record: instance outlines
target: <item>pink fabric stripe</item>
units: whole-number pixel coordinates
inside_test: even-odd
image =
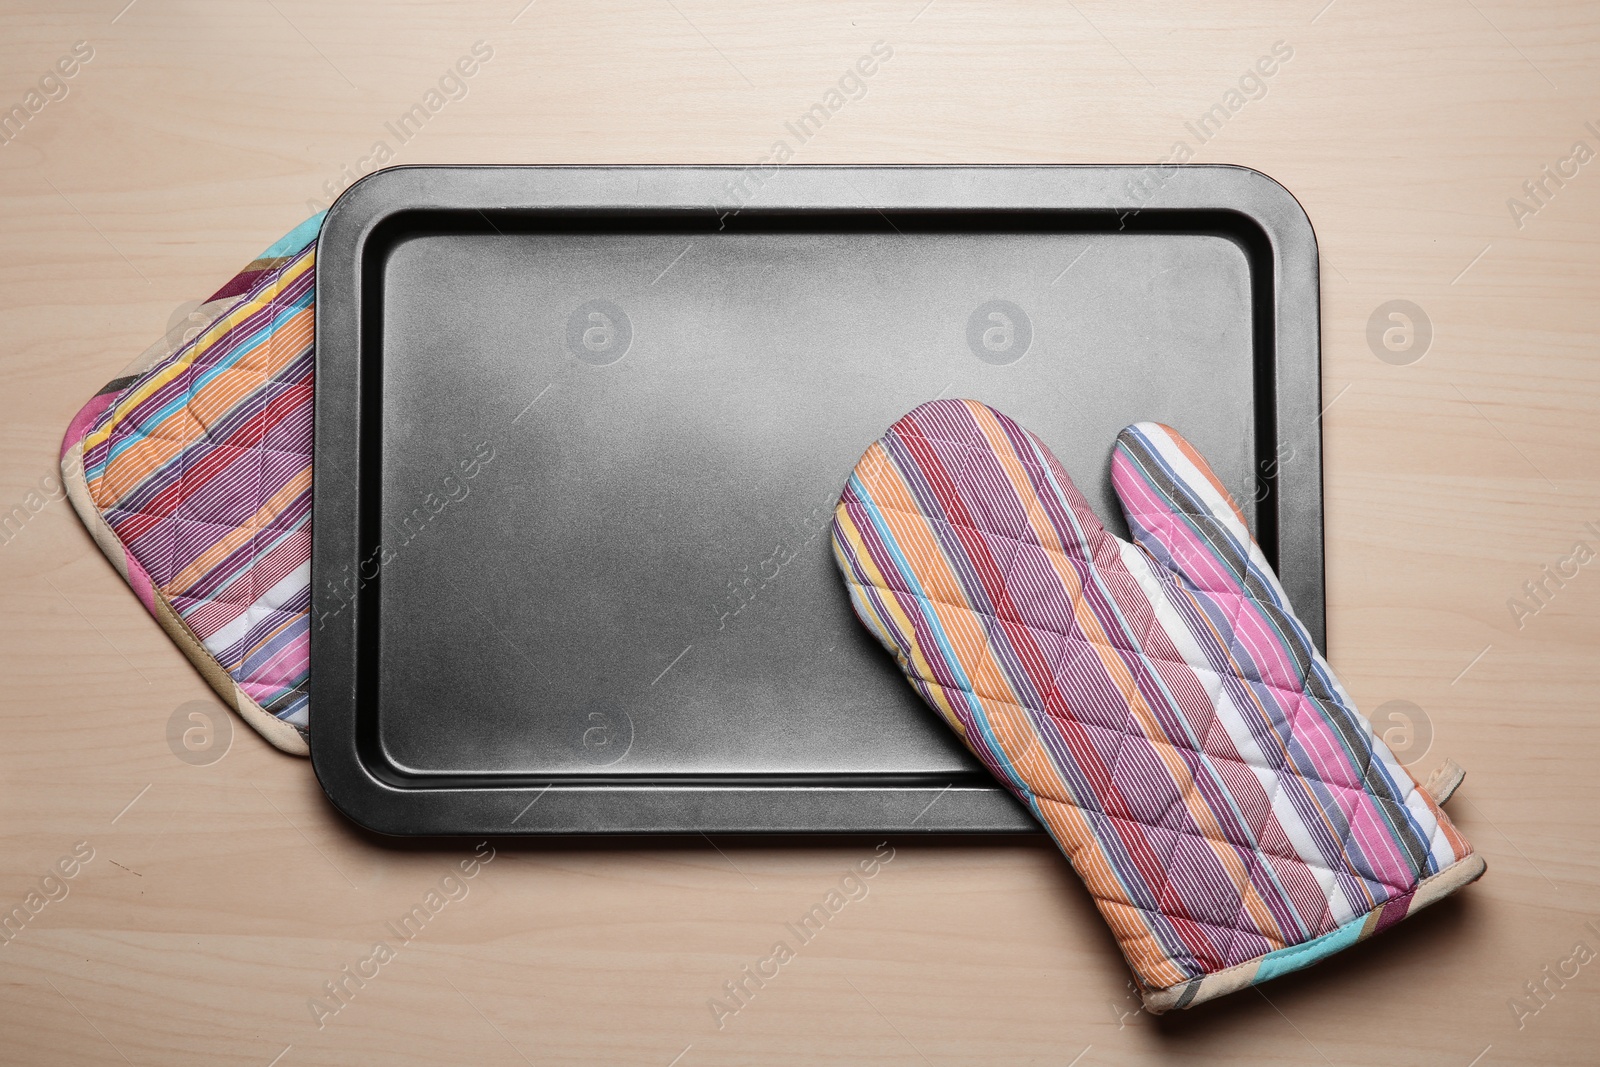
[[[125,550],[123,554],[127,569],[129,585],[152,616],[156,616],[155,589],[150,577],[138,560]]]
[[[1167,504],[1135,469],[1125,455],[1118,451],[1113,453],[1113,479],[1118,495],[1124,502],[1124,510],[1129,511],[1163,543],[1182,546],[1172,550],[1183,571],[1201,588],[1209,591],[1238,590],[1238,579],[1217,558],[1208,545],[1199,539],[1188,524],[1180,521],[1172,514]]]
[[[267,663],[258,668],[247,681],[241,683],[241,687],[259,701],[263,702],[294,683],[304,671],[309,649],[309,633],[290,643]]]

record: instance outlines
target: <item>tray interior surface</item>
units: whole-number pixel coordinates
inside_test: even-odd
[[[363,283],[380,414],[376,445],[362,452],[360,477],[379,488],[373,508],[383,566],[363,628],[374,636],[359,667],[378,714],[375,737],[393,767],[422,776],[606,781],[756,775],[776,781],[859,776],[985,782],[988,778],[854,618],[830,553],[829,521],[841,487],[863,450],[903,413],[932,397],[971,397],[1001,409],[1043,438],[1115,533],[1126,534],[1109,482],[1109,450],[1123,425],[1148,418],[1176,426],[1203,452],[1254,523],[1259,474],[1272,455],[1270,358],[1263,358],[1261,283],[1272,262],[1243,232],[1197,214],[1120,230],[1095,217],[940,217],[866,212],[805,219],[745,216],[723,226],[619,215],[545,225],[506,218],[427,217],[396,226]]]

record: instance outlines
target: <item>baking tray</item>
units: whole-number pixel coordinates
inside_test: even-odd
[[[1323,633],[1317,246],[1307,217],[1287,190],[1261,173],[1230,166],[782,167],[408,167],[362,179],[332,207],[318,241],[312,675],[314,768],[333,803],[358,823],[387,834],[582,834],[672,832],[1026,832],[1036,827],[923,703],[853,616],[829,551],[830,508],[860,453],[901,414],[935,396],[974,397],[1014,416],[1053,448],[1111,528],[1126,533],[1109,486],[1109,452],[1122,425],[1147,418],[1173,424],[1203,451],[1242,506],[1318,645]]]

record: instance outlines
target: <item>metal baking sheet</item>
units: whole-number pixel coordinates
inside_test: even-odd
[[[419,167],[384,170],[352,186],[331,210],[318,243],[312,673],[313,763],[332,801],[358,823],[387,834],[583,834],[673,832],[1023,832],[1035,825],[920,700],[854,618],[829,552],[830,509],[860,453],[901,414],[932,397],[969,396],[1006,411],[1049,443],[1112,529],[1126,533],[1109,486],[1109,454],[1119,428],[1145,418],[1173,424],[1203,451],[1246,512],[1319,646],[1323,617],[1317,250],[1311,224],[1291,194],[1264,174],[1229,166],[786,167],[752,170],[712,167]]]

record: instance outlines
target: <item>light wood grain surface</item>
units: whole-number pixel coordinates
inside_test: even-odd
[[[1115,947],[1066,864],[1044,840],[893,840],[894,860],[720,1030],[708,1004],[877,841],[494,842],[494,860],[321,1025],[310,1006],[472,851],[472,842],[398,845],[356,831],[325,803],[307,762],[276,753],[240,723],[223,760],[191,767],[167,747],[168,718],[209,691],[107,565],[64,501],[48,502],[0,543],[0,911],[21,903],[74,847],[93,856],[0,952],[0,1060],[8,1064],[907,1064],[1583,1064],[1600,1062],[1600,961],[1572,962],[1600,949],[1600,561],[1584,566],[1520,625],[1507,603],[1600,527],[1600,160],[1533,200],[1521,186],[1571,158],[1575,141],[1600,151],[1600,7],[1577,2],[1310,0],[1293,4],[873,2],[712,4],[706,0],[313,3],[306,0],[10,2],[0,16],[0,108],[39,90],[44,104],[0,151],[0,510],[26,502],[78,406],[199,299],[336,191],[384,139],[399,163],[751,163],[876,40],[895,55],[797,157],[798,162],[1146,162],[1186,140],[1198,162],[1236,162],[1269,172],[1300,197],[1322,242],[1330,640],[1333,662],[1364,709],[1403,699],[1423,709],[1433,748],[1469,770],[1452,812],[1490,865],[1482,883],[1318,968],[1174,1017],[1139,1014]],[[1402,366],[1379,360],[1366,340],[1369,316],[1395,298],[1421,306],[1434,333],[1424,358]],[[481,40],[493,55],[407,144],[385,129]],[[1185,131],[1280,41],[1294,54],[1207,144]],[[59,83],[45,79],[81,40],[93,55]]]

